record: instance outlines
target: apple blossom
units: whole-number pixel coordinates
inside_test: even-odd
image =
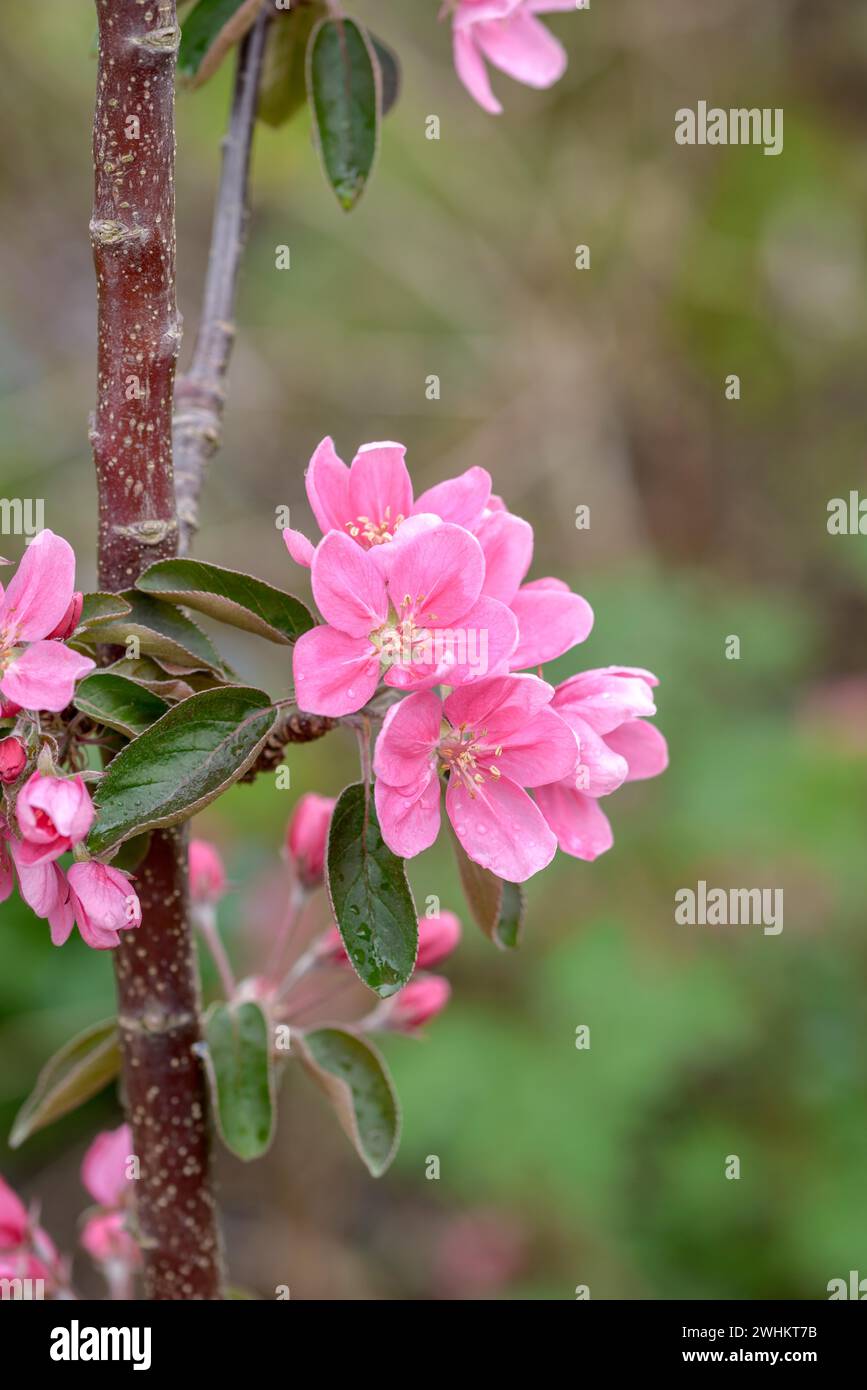
[[[579,754],[575,738],[565,721],[551,707],[554,689],[533,675],[510,675],[455,689],[444,701],[432,692],[414,693],[389,710],[377,742],[374,758],[376,806],[383,837],[393,852],[409,858],[432,845],[440,828],[440,773],[447,773],[446,810],[458,839],[471,859],[511,882],[522,882],[546,866],[556,853],[556,840],[540,811],[524,789],[574,776]]]
[[[372,1028],[404,1032],[414,1032],[445,1009],[451,995],[451,987],[448,980],[439,975],[420,975],[415,977],[395,995],[376,1010],[370,1022]]]
[[[74,590],[75,556],[69,544],[49,530],[42,530],[30,543],[5,593],[0,585],[0,691],[6,699],[28,709],[60,712],[70,703],[76,681],[96,667],[94,662],[53,639],[55,631],[67,624],[75,597]]]
[[[555,692],[552,705],[571,728],[580,747],[579,774],[539,788],[535,797],[563,852],[589,862],[612,847],[613,837],[610,824],[597,799],[609,794],[625,782],[657,776],[669,763],[665,737],[646,720],[656,712],[652,689],[659,681],[652,673],[641,668],[610,667],[583,672],[562,683]]]
[[[443,909],[435,918],[422,917],[418,921],[418,949],[416,959],[416,970],[427,969],[443,960],[456,948],[461,936],[461,922],[455,914]],[[338,927],[332,925],[323,936],[316,953],[319,959],[326,959],[336,964],[350,964]]]
[[[567,67],[567,56],[562,46],[535,16],[540,13],[577,9],[576,0],[457,0],[453,10],[453,42],[455,67],[460,80],[478,104],[491,114],[500,114],[503,108],[492,91],[486,67],[486,60],[517,81],[534,88],[547,88],[559,80]]]
[[[29,864],[23,860],[23,843],[12,840],[10,844],[11,855],[17,872],[19,889],[22,898],[37,916],[48,921],[53,945],[62,945],[68,938],[74,924],[74,910],[72,896],[67,879],[59,865],[53,861],[45,861]]]
[[[411,517],[419,516],[453,522],[472,530],[481,518],[490,496],[491,479],[486,470],[474,466],[458,477],[435,485],[414,501],[411,481],[404,459],[406,446],[391,442],[362,444],[349,467],[337,455],[332,438],[326,436],[315,449],[305,476],[306,490],[313,513],[324,535],[335,529],[351,537],[362,549],[374,551],[376,559],[385,559],[383,549]],[[314,552],[313,544],[300,532],[287,528],[282,534],[294,561],[309,568]]]
[[[224,865],[220,855],[215,846],[207,841],[192,838],[189,845],[189,864],[190,892],[193,903],[216,903],[225,895],[227,883]]]
[[[81,1180],[88,1192],[103,1210],[87,1217],[81,1235],[81,1244],[94,1260],[105,1267],[110,1284],[141,1263],[141,1249],[126,1228],[126,1209],[129,1205],[131,1193],[130,1180],[127,1174],[127,1162],[133,1151],[132,1130],[126,1123],[114,1130],[100,1133],[87,1150],[81,1166]]]
[[[322,884],[329,825],[336,802],[334,798],[323,797],[315,793],[307,793],[299,799],[289,823],[286,834],[286,850],[298,874],[300,882],[309,890]]]
[[[33,864],[54,860],[85,838],[92,826],[95,815],[91,799],[81,777],[47,776],[36,770],[18,793],[15,810],[18,824],[23,839],[19,862]]]
[[[20,1199],[0,1174],[0,1279],[43,1279],[49,1287],[54,1286],[63,1273],[59,1256],[54,1243],[42,1227],[34,1223]]]
[[[95,949],[109,949],[120,945],[119,931],[136,928],[141,924],[141,906],[126,874],[96,860],[74,863],[67,873],[76,923],[86,943]]]
[[[17,780],[27,764],[27,752],[21,741],[12,735],[0,741],[0,782],[10,784]]]
[[[482,594],[485,572],[484,554],[476,538],[460,526],[443,522],[396,547],[387,579],[369,556],[344,535],[331,531],[316,549],[312,564],[313,593],[327,624],[304,633],[295,644],[293,665],[297,704],[304,711],[338,717],[358,710],[373,696],[382,675],[387,685],[405,689],[425,688],[438,683],[461,684],[504,670],[517,641],[517,621],[505,605]]]

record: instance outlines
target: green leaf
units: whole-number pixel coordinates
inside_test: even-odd
[[[200,85],[213,74],[232,47],[241,40],[252,25],[261,6],[261,0],[200,0],[183,23],[177,62],[178,72],[189,79],[194,87]]]
[[[9,1146],[16,1149],[31,1135],[82,1104],[103,1089],[120,1071],[121,1059],[116,1019],[110,1019],[93,1025],[65,1044],[42,1068],[33,1091],[16,1116],[9,1139]]]
[[[314,620],[305,605],[295,597],[252,576],[200,561],[187,559],[168,559],[151,566],[137,581],[137,588],[150,595],[200,611],[209,616],[278,643],[288,644],[314,626]]]
[[[300,1055],[307,1070],[331,1101],[341,1125],[373,1177],[379,1177],[387,1170],[397,1151],[400,1135],[400,1109],[392,1081],[382,1058],[372,1045],[355,1034],[340,1028],[329,1027],[302,1034],[299,1043]]]
[[[389,114],[399,98],[401,85],[401,73],[399,61],[392,49],[372,33],[369,36],[380,69],[382,98],[382,116]]]
[[[96,623],[121,618],[130,612],[130,605],[121,595],[99,592],[94,592],[83,595],[83,606],[75,636],[85,635],[89,627]]]
[[[264,54],[258,111],[259,118],[270,126],[276,128],[287,122],[306,102],[305,52],[313,26],[326,13],[324,5],[316,3],[296,7],[270,25]]]
[[[277,713],[264,692],[247,687],[220,687],[194,695],[171,709],[134,741],[125,746],[110,763],[93,796],[98,817],[86,844],[93,855],[101,854],[114,845],[153,828],[170,826],[186,819],[220,795],[252,765],[270,733]]]
[[[167,703],[173,703],[187,698],[196,692],[190,681],[170,675],[151,658],[145,657],[137,660],[123,658],[105,669],[106,673],[121,676],[134,681],[139,685],[159,696]],[[210,683],[218,683],[214,677],[207,676],[208,685],[201,688],[210,688]]]
[[[265,1153],[272,1142],[275,1123],[275,1091],[269,1022],[260,1004],[253,1000],[236,1005],[216,1004],[208,1012],[204,1021],[204,1058],[213,1093],[215,1112],[221,1137],[231,1152],[244,1161],[255,1159]]]
[[[393,994],[407,982],[413,972],[418,944],[418,921],[403,862],[385,845],[378,823],[374,801],[367,787],[361,783],[348,786],[338,799],[331,819],[327,855],[328,889],[334,915],[352,965],[363,982],[383,999]]]
[[[164,714],[168,708],[166,701],[134,681],[119,675],[97,671],[80,682],[76,689],[73,702],[76,708],[96,722],[133,738],[140,734]]]
[[[137,639],[140,653],[189,668],[222,671],[225,667],[214,646],[198,626],[174,605],[135,590],[128,590],[122,596],[131,607],[128,615],[95,623],[88,628],[88,641],[126,647],[132,638]]]
[[[499,878],[469,858],[456,836],[451,834],[463,889],[474,919],[483,932],[498,946],[505,949],[518,947],[525,909],[525,896],[522,886]]]
[[[307,52],[307,84],[316,140],[326,177],[345,211],[351,210],[361,197],[374,165],[378,147],[381,106],[381,81],[379,67],[366,31],[354,21],[345,19],[323,19],[313,30]]]

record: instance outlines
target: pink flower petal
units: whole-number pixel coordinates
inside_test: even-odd
[[[548,865],[556,852],[556,841],[538,808],[527,794],[507,778],[486,781],[471,795],[464,784],[452,775],[446,792],[446,808],[457,837],[470,858],[500,877],[512,882],[523,882]]]
[[[81,1181],[94,1200],[107,1208],[119,1206],[128,1188],[129,1180],[126,1176],[126,1161],[134,1153],[131,1128],[125,1123],[116,1129],[100,1133],[91,1144],[84,1156],[81,1168]]]
[[[556,835],[560,850],[583,861],[592,861],[613,846],[613,835],[609,821],[596,800],[562,782],[538,788],[535,793],[538,804],[547,822]]]
[[[416,500],[414,509],[415,513],[432,513],[445,522],[451,522],[462,526],[469,530],[475,530],[481,520],[489,499],[491,490],[491,478],[487,470],[480,467],[471,467],[458,477],[443,482],[427,490]]]
[[[586,639],[593,625],[593,613],[589,604],[579,595],[557,589],[523,588],[512,598],[511,607],[518,620],[519,630],[519,642],[510,660],[510,669],[517,670],[538,666],[555,659]]]
[[[45,638],[63,619],[73,598],[75,571],[75,555],[67,541],[48,530],[42,530],[30,543],[0,603],[0,632],[7,635],[8,646],[20,641],[34,641]]]
[[[379,681],[379,653],[365,637],[351,637],[331,627],[319,626],[302,635],[294,645],[293,666],[296,700],[301,711],[336,717],[357,711],[373,697]]]
[[[448,627],[467,613],[479,597],[485,572],[484,558],[478,540],[461,527],[447,523],[428,530],[397,547],[392,563],[388,586],[389,597],[397,611],[412,613],[418,627]]]
[[[484,60],[470,28],[461,28],[456,25],[453,34],[453,53],[455,68],[459,79],[476,102],[490,114],[500,114],[503,108],[493,93]]]
[[[352,637],[364,637],[384,623],[388,612],[386,586],[383,577],[367,553],[346,535],[332,531],[324,538],[315,551],[312,563],[312,587],[315,600],[323,616],[331,626]]]
[[[553,686],[531,674],[498,677],[454,690],[444,701],[444,712],[450,723],[456,728],[463,725],[475,730],[487,729],[490,741],[503,742],[514,732],[520,731],[538,712],[551,703],[554,693]]]
[[[494,761],[502,774],[522,787],[534,787],[574,776],[579,759],[579,747],[573,731],[549,706],[540,710],[522,727],[505,735],[502,742],[502,754]],[[485,741],[490,744],[493,736],[489,733]]]
[[[623,724],[606,736],[605,741],[612,750],[626,760],[628,767],[627,781],[640,780],[653,777],[662,773],[668,765],[668,746],[665,738],[655,726],[640,720],[634,720]]]
[[[627,778],[629,769],[627,761],[610,747],[608,741],[597,734],[589,724],[574,713],[558,710],[578,740],[580,755],[576,788],[593,797],[608,795],[621,786]]]
[[[336,453],[332,438],[326,437],[318,445],[310,461],[305,477],[307,495],[315,517],[323,533],[333,530],[342,531],[350,519],[349,502],[349,470]]]
[[[442,721],[442,702],[434,693],[420,692],[407,697],[389,709],[376,742],[373,765],[376,776],[394,787],[404,788],[426,784],[431,768],[435,766],[435,750],[439,741]]]
[[[348,518],[355,526],[367,519],[375,529],[385,526],[390,533],[398,525],[398,520],[407,518],[413,510],[412,484],[405,463],[405,446],[391,442],[365,444],[356,455],[350,469]]]
[[[76,682],[96,667],[94,662],[58,642],[36,641],[10,663],[0,683],[0,692],[26,709],[59,712],[65,709],[71,702]]]
[[[573,712],[588,723],[600,735],[606,735],[628,720],[651,716],[657,711],[646,673],[634,674],[627,668],[603,668],[582,672],[564,682],[558,687],[554,697],[554,707],[566,716]]]
[[[12,1249],[22,1243],[28,1230],[29,1220],[26,1209],[17,1195],[0,1175],[0,1249]]]
[[[567,68],[567,54],[561,43],[529,12],[517,11],[505,22],[482,23],[474,26],[473,32],[483,56],[516,81],[537,88],[547,88],[560,79]]]
[[[429,848],[437,838],[440,825],[440,782],[435,773],[430,772],[427,781],[417,788],[397,788],[377,779],[375,786],[376,810],[384,840],[392,852],[405,858],[411,858]]]
[[[532,561],[533,549],[533,528],[523,519],[505,511],[488,513],[477,529],[477,535],[485,557],[486,573],[482,592],[507,604],[511,603]]]
[[[295,562],[306,568],[310,568],[314,553],[314,547],[311,541],[299,531],[287,528],[282,532],[284,541],[291,557]]]
[[[458,27],[466,27],[482,21],[503,19],[527,2],[524,0],[459,0],[454,15],[454,24]]]
[[[509,657],[517,641],[517,623],[510,609],[493,599],[481,598],[464,617],[452,627],[431,629],[429,641],[414,653],[414,660],[408,665],[391,667],[385,678],[387,684],[403,689],[426,689],[438,684],[458,686],[507,673]]]

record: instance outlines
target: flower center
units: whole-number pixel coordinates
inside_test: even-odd
[[[462,725],[456,729],[447,726],[438,748],[439,757],[444,768],[463,783],[471,798],[475,798],[479,786],[490,780],[497,781],[501,776],[500,768],[496,764],[496,760],[503,755],[503,747],[487,742],[487,728],[477,732]]]
[[[437,622],[435,613],[421,613],[426,597],[422,595],[414,599],[409,595],[405,595],[398,611],[391,607],[387,622],[380,628],[370,634],[370,640],[379,652],[382,671],[394,665],[409,666],[415,663],[430,664],[434,657],[432,634],[425,624]]]
[[[378,522],[366,516],[359,516],[353,521],[345,523],[351,537],[357,540],[368,548],[390,542],[399,526],[405,519],[402,514],[398,514],[392,522],[391,515],[391,508],[389,504],[385,509],[383,518]]]

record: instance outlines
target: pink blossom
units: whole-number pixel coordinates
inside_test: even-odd
[[[551,707],[553,687],[533,675],[510,675],[455,689],[444,702],[432,692],[414,693],[389,710],[378,738],[374,757],[376,806],[383,836],[394,853],[410,858],[432,845],[440,827],[440,772],[447,773],[446,810],[457,837],[470,858],[506,880],[520,883],[548,865],[556,851],[556,840],[537,806],[524,789],[572,778],[578,759],[577,743],[569,727]]]
[[[99,1263],[137,1268],[141,1261],[141,1252],[136,1242],[125,1228],[125,1211],[131,1200],[131,1179],[127,1173],[127,1163],[133,1152],[132,1130],[127,1123],[114,1130],[100,1133],[89,1147],[82,1162],[81,1179],[86,1189],[103,1210],[88,1217],[81,1235],[81,1246]]]
[[[563,581],[548,577],[524,583],[533,555],[533,530],[525,520],[502,508],[487,511],[475,532],[485,557],[486,570],[482,593],[507,605],[518,623],[519,639],[509,659],[509,670],[516,671],[537,667],[557,658],[586,639],[592,628],[594,617],[590,606],[583,597],[572,592]]]
[[[0,741],[0,783],[9,784],[17,780],[27,764],[27,752],[21,741],[12,735]]]
[[[44,529],[33,539],[4,594],[0,585],[0,691],[6,699],[28,709],[60,712],[70,703],[76,681],[94,668],[94,662],[51,638],[68,621],[74,598],[75,556],[68,542]]]
[[[51,1285],[59,1271],[59,1256],[52,1240],[41,1227],[33,1225],[30,1216],[18,1196],[0,1175],[0,1278],[42,1279]]]
[[[334,798],[324,797],[314,793],[307,793],[299,799],[287,828],[286,839],[286,849],[302,883],[308,890],[322,884],[324,865],[330,821],[336,802]]]
[[[53,945],[63,945],[68,938],[74,924],[74,912],[72,894],[65,875],[59,865],[53,861],[45,861],[29,864],[23,860],[24,845],[17,841],[10,841],[10,849],[17,872],[19,888],[22,898],[38,917],[46,919],[49,923]]]
[[[10,897],[15,885],[15,879],[12,862],[4,832],[5,824],[0,817],[0,904]]]
[[[193,838],[189,845],[189,865],[190,889],[192,900],[197,903],[217,903],[224,895],[227,888],[227,881],[223,861],[216,847],[208,841]]]
[[[376,1012],[374,1027],[402,1032],[411,1032],[417,1030],[441,1012],[447,1006],[451,993],[451,987],[448,980],[439,975],[419,975],[414,978]]]
[[[492,115],[502,113],[502,106],[492,92],[486,66],[486,60],[517,81],[535,88],[547,88],[559,80],[567,67],[567,56],[562,46],[535,16],[539,13],[576,9],[576,0],[458,0],[453,13],[453,40],[455,65],[458,76],[476,102]]]
[[[141,1250],[133,1237],[126,1228],[126,1213],[122,1211],[111,1211],[88,1217],[84,1224],[80,1238],[81,1245],[96,1263],[107,1265],[115,1264],[136,1269],[142,1262]]]
[[[302,710],[334,717],[354,712],[370,701],[382,677],[387,685],[404,689],[423,689],[441,682],[458,685],[503,671],[517,641],[517,621],[503,603],[482,594],[486,566],[482,549],[475,537],[458,525],[443,522],[396,546],[388,575],[347,536],[331,531],[317,547],[312,564],[313,594],[327,623],[302,635],[295,644],[293,668],[297,703]]]
[[[19,793],[16,802],[16,816],[23,840],[20,862],[34,864],[56,859],[86,837],[96,816],[85,784],[80,777],[46,776],[37,770],[32,774]]]
[[[580,673],[558,686],[552,705],[571,728],[581,749],[577,774],[537,789],[536,796],[539,807],[557,838],[561,850],[583,860],[593,860],[612,847],[614,837],[608,820],[597,799],[609,794],[625,782],[653,777],[664,771],[668,761],[667,743],[657,728],[645,721],[656,712],[652,688],[659,682],[652,673],[640,668],[609,667]]]
[[[29,1227],[29,1220],[27,1212],[19,1197],[0,1175],[0,1250],[6,1250],[19,1246],[24,1240]]]
[[[80,621],[83,609],[83,594],[77,590],[73,595],[66,612],[61,620],[52,632],[48,634],[47,640],[55,640],[66,641],[73,635]]]
[[[119,931],[138,927],[141,923],[141,906],[127,876],[120,871],[94,860],[72,864],[68,872],[68,880],[71,891],[75,920],[86,943],[94,949],[112,949],[120,944]]]
[[[416,969],[427,969],[443,960],[455,949],[461,937],[461,923],[455,914],[443,909],[435,918],[422,917],[418,922],[418,948],[416,962]],[[332,925],[324,935],[317,953],[320,959],[326,959],[335,964],[350,964],[338,927]]]
[[[349,467],[337,455],[332,438],[326,436],[315,450],[306,473],[306,488],[309,502],[323,534],[335,530],[350,536],[363,550],[372,550],[381,561],[390,542],[411,517],[452,522],[473,530],[488,503],[491,485],[490,475],[483,468],[473,467],[460,476],[432,487],[414,501],[411,480],[404,460],[405,446],[393,442],[371,443],[361,446]],[[315,548],[302,533],[287,528],[282,535],[293,559],[309,568]]]
[[[84,1156],[81,1168],[81,1181],[93,1199],[105,1208],[119,1207],[129,1191],[130,1180],[127,1176],[127,1161],[134,1153],[131,1126],[123,1124],[114,1130],[101,1132],[92,1142]]]

